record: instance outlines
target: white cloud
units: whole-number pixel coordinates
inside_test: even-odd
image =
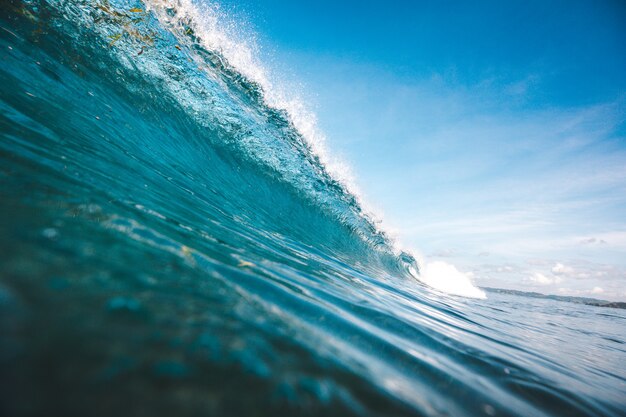
[[[552,284],[553,281],[551,279],[540,273],[535,273],[529,277],[529,280],[537,283],[543,285],[547,285]]]
[[[562,282],[563,282],[563,278],[559,276],[550,277],[543,274],[539,272],[534,272],[528,279],[532,282],[536,283],[540,285],[547,285],[558,284]]]
[[[558,288],[558,292],[562,295],[582,297],[580,296],[597,296],[601,294],[605,294],[605,290],[601,287],[597,286],[590,290],[588,289],[561,288]],[[615,295],[619,297],[616,293]]]
[[[552,269],[552,273],[558,275],[564,275],[573,273],[574,269],[561,263],[556,263],[554,267]]]
[[[546,294],[559,294],[571,296],[590,296],[615,301],[626,301],[624,289],[626,285],[626,268],[610,264],[591,262],[580,259],[561,260],[536,258],[520,264],[505,263],[485,264],[472,267],[472,260],[464,262],[459,258],[459,266],[467,270],[475,271],[479,286],[524,290],[540,292]]]
[[[600,294],[604,292],[604,289],[600,287],[596,286],[591,291],[592,294]]]

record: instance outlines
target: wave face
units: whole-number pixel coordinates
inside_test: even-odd
[[[248,50],[217,28],[219,17],[215,9],[184,0],[178,2],[2,0],[0,20],[0,237],[0,354],[2,415],[425,415],[624,415],[624,313],[602,314],[592,307],[576,306],[572,317],[552,301],[526,301],[502,293],[481,301],[448,296],[418,282],[420,269],[412,255],[399,251],[365,211],[350,187],[340,180],[307,116],[276,93]],[[483,295],[452,272],[468,294]],[[440,264],[425,281],[437,288],[436,270],[448,271]]]

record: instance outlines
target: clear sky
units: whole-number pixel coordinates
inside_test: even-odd
[[[251,27],[262,50],[262,57],[284,82],[293,85],[317,115],[319,127],[327,135],[329,148],[350,164],[367,201],[382,212],[387,228],[395,232],[404,245],[417,250],[429,261],[442,260],[471,275],[479,285],[626,301],[626,3],[619,1],[495,1],[473,2],[425,1],[356,1],[222,0],[223,9]]]

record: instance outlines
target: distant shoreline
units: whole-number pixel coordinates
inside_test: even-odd
[[[554,295],[548,295],[535,292],[529,292],[517,290],[504,289],[488,287],[479,287],[488,292],[497,293],[517,295],[535,298],[548,299],[568,302],[593,306],[615,308],[622,309],[626,309],[626,302],[615,302],[585,297],[564,296]]]

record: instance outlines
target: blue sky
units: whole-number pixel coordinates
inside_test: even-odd
[[[385,1],[343,1],[223,0],[223,8],[255,33],[263,59],[285,84],[291,85],[316,113],[320,129],[327,135],[329,148],[350,164],[367,201],[383,213],[385,225],[397,234],[403,244],[418,251],[428,260],[442,260],[467,273],[480,285],[626,300],[626,4],[618,1],[508,2]]]

